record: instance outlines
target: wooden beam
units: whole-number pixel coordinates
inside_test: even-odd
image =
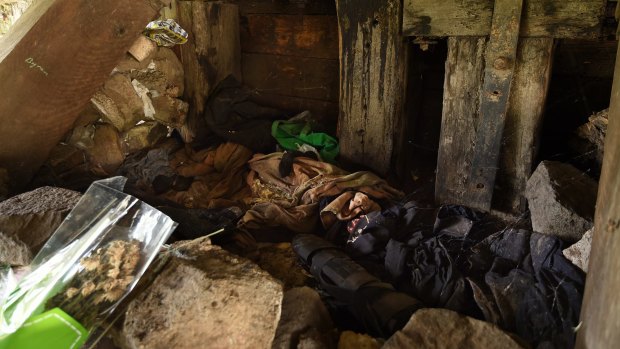
[[[494,0],[404,0],[403,34],[413,36],[485,36],[491,33],[491,21],[493,14]],[[606,0],[527,0],[524,5],[523,24],[519,34],[524,37],[542,37],[594,39],[600,35],[602,20],[606,6]]]
[[[403,116],[407,60],[405,38],[400,34],[401,0],[371,1],[336,0],[339,25],[340,45],[340,104],[339,129],[341,160],[363,164],[382,174],[386,174],[390,168],[396,135],[399,131],[399,121]]]
[[[551,70],[554,54],[554,39],[548,38],[524,38],[520,40],[517,55],[517,60],[506,119],[502,144],[501,157],[493,201],[493,207],[500,211],[519,214],[525,212],[527,204],[524,194],[527,181],[532,173],[535,159],[538,151],[538,141],[543,119],[547,94],[551,75]]]
[[[190,1],[178,1],[178,7],[179,23],[189,34],[188,42],[180,47],[181,53],[181,58],[185,71],[185,88],[184,99],[190,103],[187,119],[188,129],[183,133],[186,142],[196,141],[200,142],[206,139],[206,126],[203,119],[204,110],[207,98],[218,83],[231,74],[241,81],[241,60],[238,5],[216,2]]]
[[[338,60],[330,60],[289,56],[243,53],[242,58],[242,71],[245,83],[259,92],[337,102],[338,98]]]
[[[543,38],[528,38],[519,40],[513,85],[511,91],[505,129],[502,139],[499,170],[492,208],[505,212],[518,213],[524,209],[523,194],[524,187],[531,173],[538,147],[537,139],[541,126],[549,83],[553,58],[553,39]],[[454,37],[448,39],[448,55],[444,88],[444,103],[438,159],[436,183],[436,202],[443,203],[469,204],[469,188],[472,182],[470,177],[474,152],[475,136],[480,114],[480,87],[484,74],[484,54],[487,44],[485,38],[462,38]]]
[[[595,218],[595,225],[585,290],[581,314],[581,327],[578,332],[576,348],[580,349],[597,348],[616,348],[620,342],[620,280],[620,233],[620,166],[620,60],[617,59],[611,99],[603,165],[599,186]]]
[[[253,15],[247,15],[242,23],[241,38],[243,53],[261,53],[279,55],[283,55],[312,58],[338,59],[337,17],[333,16],[325,16],[315,15],[311,16],[295,15],[257,14]]]
[[[499,161],[502,138],[514,72],[523,0],[496,0],[494,9],[491,33],[485,55],[485,75],[480,96],[480,115],[476,131],[476,138],[473,155],[469,189],[467,195],[468,206],[485,211],[490,211]]]
[[[484,77],[484,54],[487,45],[485,37],[449,37],[448,42],[448,54],[446,65],[441,133],[439,146],[435,193],[436,201],[443,204],[466,204],[465,199],[467,192],[476,132],[476,126],[479,116],[480,87]]]
[[[37,2],[43,3],[27,11],[0,43],[0,90],[3,94],[0,100],[0,138],[2,142],[0,149],[0,167],[8,168],[14,186],[21,186],[28,182],[32,175],[45,160],[51,150],[68,130],[96,90],[105,80],[127,49],[136,39],[144,27],[158,13],[147,0],[129,2],[120,0],[100,1],[56,0]]]

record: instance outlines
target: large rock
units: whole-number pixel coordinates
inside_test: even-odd
[[[171,259],[149,288],[129,304],[123,327],[123,337],[118,342],[129,348],[169,349],[191,349],[208,347],[217,348],[269,348],[272,343],[280,316],[282,300],[282,286],[267,273],[250,261],[231,254],[216,246],[211,245],[204,239],[174,244]]]
[[[32,253],[28,247],[23,242],[16,240],[11,237],[5,235],[4,233],[0,232],[0,265],[7,264],[11,266],[24,266],[30,264],[32,257]]]
[[[153,148],[158,143],[166,137],[167,133],[167,128],[161,124],[153,121],[143,123],[134,127],[122,135],[122,139],[123,149],[125,154],[131,154],[141,150]]]
[[[11,198],[0,203],[0,232],[13,239],[22,242],[29,247],[33,254],[36,254],[49,237],[56,229],[70,211],[77,203],[81,197],[80,193],[60,188],[48,187],[43,187]]]
[[[531,214],[532,224],[534,231],[559,237],[572,242],[579,240],[586,231],[592,227],[597,194],[597,183],[587,175],[570,165],[553,161],[542,161],[528,181],[525,196],[527,197]]]
[[[278,349],[305,348],[307,349],[314,348],[318,349],[335,347],[334,328],[331,318],[325,306],[322,302],[318,293],[308,287],[292,288],[285,292],[282,307],[282,314],[273,344],[271,348]]]
[[[179,97],[183,95],[184,87],[184,74],[183,67],[179,59],[171,49],[160,47],[152,55],[140,62],[128,55],[116,66],[115,71],[128,76],[131,80],[135,79],[152,91],[157,91],[161,94],[164,94],[173,97]]]
[[[514,337],[506,333],[493,324],[462,315],[448,309],[421,309],[416,312],[404,328],[388,339],[382,348],[387,349],[415,348],[459,349],[463,348],[474,349],[519,349],[524,348]]]
[[[113,175],[123,162],[125,158],[125,155],[122,149],[122,145],[120,136],[116,129],[112,126],[107,124],[98,124],[95,128],[92,147],[85,149],[89,157],[91,170],[92,172],[102,176]]]
[[[578,267],[587,273],[588,269],[589,258],[591,249],[593,229],[589,229],[583,236],[579,241],[563,251],[563,255]]]

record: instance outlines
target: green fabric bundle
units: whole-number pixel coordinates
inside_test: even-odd
[[[337,139],[325,133],[312,132],[310,123],[306,122],[300,122],[277,120],[272,125],[272,135],[285,150],[298,150],[300,145],[307,144],[317,149],[322,159],[333,164],[339,152],[339,145]]]

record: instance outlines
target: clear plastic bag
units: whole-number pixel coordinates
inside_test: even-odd
[[[0,300],[0,339],[16,331],[31,317],[54,308],[59,308],[80,323],[88,331],[98,325],[110,314],[135,286],[177,224],[158,210],[131,196],[122,192],[127,178],[115,177],[93,183],[78,203],[33,260],[30,271],[17,282],[8,274],[2,282],[3,296]]]

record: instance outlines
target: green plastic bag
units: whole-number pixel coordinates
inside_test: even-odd
[[[0,339],[0,349],[78,349],[85,343],[88,337],[88,331],[77,321],[58,308],[55,308],[38,315],[33,316],[22,325],[17,331],[6,336]]]
[[[339,145],[337,139],[325,133],[313,133],[309,123],[292,122],[279,120],[272,123],[272,135],[285,150],[297,150],[302,144],[307,144],[317,149],[322,159],[328,162],[334,162],[339,152]]]

